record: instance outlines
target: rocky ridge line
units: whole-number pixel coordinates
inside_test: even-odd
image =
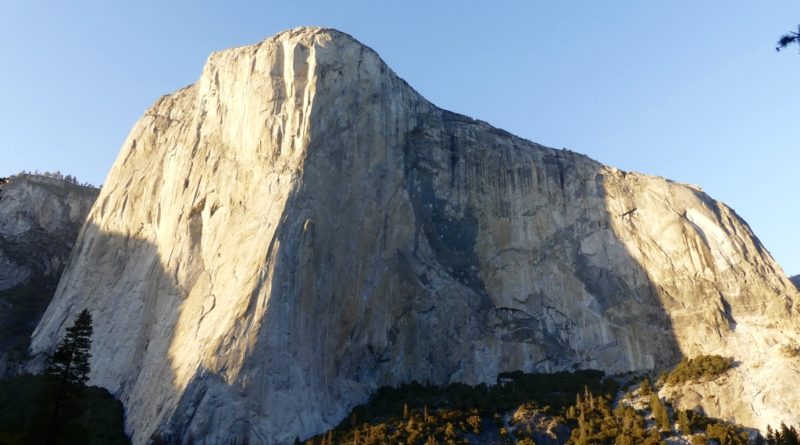
[[[98,193],[97,189],[53,177],[30,174],[19,174],[0,180],[0,327],[0,376],[7,377],[20,372],[26,358],[30,336],[53,295],[59,278],[68,260],[79,231]]]

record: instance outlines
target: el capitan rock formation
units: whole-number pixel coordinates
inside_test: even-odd
[[[139,445],[157,431],[193,434],[200,443],[218,443],[245,436],[253,443],[288,443],[331,428],[378,387],[412,381],[491,383],[502,370],[549,371],[596,367],[613,373],[668,366],[684,355],[719,353],[740,361],[726,380],[732,394],[697,388],[697,404],[729,410],[721,414],[753,426],[798,418],[797,400],[784,399],[783,385],[800,385],[798,363],[780,355],[780,347],[797,339],[799,293],[746,225],[732,210],[695,188],[656,177],[619,171],[573,152],[544,147],[472,119],[434,107],[391,71],[375,52],[335,29],[297,28],[253,45],[212,54],[197,83],[159,99],[133,128],[84,227],[56,295],[33,336],[33,352],[49,352],[78,310],[88,307],[95,320],[91,383],[109,388],[127,407],[127,427]],[[738,406],[729,396],[749,402]]]

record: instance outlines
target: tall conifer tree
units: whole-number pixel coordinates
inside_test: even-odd
[[[85,308],[78,316],[73,325],[67,329],[66,335],[51,358],[47,373],[58,378],[64,383],[79,386],[83,385],[87,382],[90,369],[89,358],[90,360],[91,337],[93,332],[91,315]]]

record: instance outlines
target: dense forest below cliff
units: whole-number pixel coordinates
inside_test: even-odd
[[[688,381],[713,379],[725,373],[733,365],[730,360],[717,356],[703,356],[681,361],[672,371],[662,374],[653,384],[647,375],[605,376],[601,371],[587,370],[549,374],[528,374],[517,372],[501,374],[494,386],[454,384],[443,387],[414,383],[395,388],[382,388],[366,404],[356,407],[348,418],[328,433],[306,440],[308,445],[401,443],[408,444],[567,444],[572,445],[595,444],[656,444],[677,443],[733,445],[762,441],[757,431],[715,419],[708,418],[695,411],[678,411],[657,394],[658,388],[666,384],[678,384]]]
[[[324,434],[297,443],[312,445],[350,444],[355,445],[386,444],[426,445],[435,444],[518,444],[522,445],[647,444],[653,445],[670,443],[734,445],[754,444],[775,445],[796,443],[797,431],[783,424],[768,431],[765,438],[757,431],[705,416],[693,410],[675,410],[667,400],[658,396],[659,387],[694,381],[712,380],[725,374],[734,364],[728,359],[718,356],[701,356],[683,360],[669,372],[663,373],[652,381],[649,375],[606,376],[602,371],[584,370],[548,374],[502,373],[493,385],[469,385],[457,383],[444,386],[428,385],[414,382],[395,388],[381,387],[366,404],[357,406],[341,424]],[[0,444],[8,445],[40,442],[52,428],[60,432],[53,443],[70,444],[120,445],[129,443],[124,431],[122,406],[106,390],[95,387],[73,388],[69,412],[54,428],[50,415],[55,399],[51,377],[24,375],[0,382],[0,406],[15,408],[0,411]],[[204,443],[199,438],[160,434],[153,437],[149,443],[160,445]]]

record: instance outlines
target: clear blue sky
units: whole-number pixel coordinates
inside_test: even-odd
[[[455,2],[313,1],[196,1],[82,2],[2,0],[0,14],[0,176],[24,170],[59,170],[95,184],[102,183],[132,125],[156,98],[195,81],[209,52],[256,42],[285,29],[303,25],[331,26],[345,31],[376,50],[396,72],[436,105],[478,118],[544,145],[569,148],[614,166],[701,185],[710,195],[727,203],[743,216],[788,273],[800,273],[800,207],[797,197],[800,186],[800,55],[796,49],[776,54],[773,48],[778,36],[800,23],[800,1],[688,0],[651,1],[629,0]]]

